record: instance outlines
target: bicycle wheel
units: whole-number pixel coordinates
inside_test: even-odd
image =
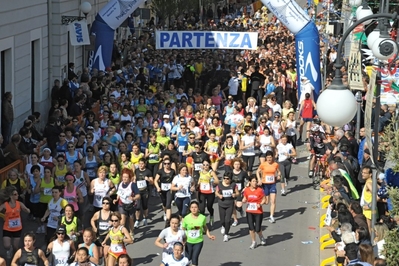
[[[319,167],[320,169],[319,163],[320,162],[316,161],[315,166],[313,171],[313,175],[312,179],[313,183],[313,186],[316,190],[317,185],[318,187],[319,181]]]

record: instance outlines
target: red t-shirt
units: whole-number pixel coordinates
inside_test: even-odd
[[[247,203],[246,212],[251,213],[258,214],[262,214],[263,212],[262,206],[259,206],[258,208],[257,204],[261,204],[262,200],[264,196],[264,192],[262,188],[258,187],[253,192],[250,187],[245,189],[243,194],[246,199],[247,199]]]
[[[304,100],[303,101],[303,106],[302,115],[301,113],[302,118],[313,118],[313,104],[311,99],[306,99]]]

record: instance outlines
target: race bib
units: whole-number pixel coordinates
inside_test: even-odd
[[[65,176],[58,176],[57,178],[60,183],[64,183],[65,181]]]
[[[200,189],[205,191],[209,191],[210,189],[210,184],[208,183],[200,183]]]
[[[149,157],[150,160],[154,160],[157,161],[158,159],[158,155],[156,154],[151,154]]]
[[[197,171],[201,171],[202,167],[202,163],[195,163],[194,166],[194,170]]]
[[[179,146],[178,149],[178,150],[181,154],[184,150],[184,146]]]
[[[161,189],[162,191],[166,191],[170,190],[171,186],[171,183],[161,183]]]
[[[235,154],[226,154],[226,158],[227,160],[231,160],[235,158]]]
[[[17,228],[21,226],[21,222],[20,218],[16,218],[14,219],[10,219],[9,222],[9,228]]]
[[[99,229],[103,231],[104,231],[108,230],[110,225],[109,224],[108,222],[99,222]]]
[[[25,263],[24,266],[38,266],[35,264],[31,264]]]
[[[87,173],[89,177],[93,177],[92,178],[96,176],[96,174],[94,170],[92,169],[87,169]]]
[[[237,185],[237,189],[240,190],[242,189],[242,184],[240,183],[235,184]]]
[[[275,176],[273,175],[269,175],[271,176],[265,176],[265,182],[268,183],[275,183]]]
[[[44,188],[44,193],[43,191],[44,195],[51,196],[52,194],[52,188]]]
[[[180,190],[179,191],[179,192],[185,195],[187,194],[187,189],[183,188]]]
[[[200,230],[189,230],[188,233],[189,237],[192,238],[196,238],[200,237]]]
[[[61,266],[68,265],[67,262],[67,258],[65,257],[57,257],[59,258],[55,258],[54,261],[54,265],[57,266]]]
[[[222,193],[223,197],[232,197],[233,191],[234,190],[229,189],[231,190],[222,190]]]
[[[97,201],[101,201],[103,197],[102,195],[97,195],[95,196]]]
[[[210,149],[209,150],[214,153],[216,153],[218,149],[218,147],[210,147]]]
[[[258,210],[257,203],[248,203],[247,206],[247,210],[251,211],[255,211]]]
[[[123,244],[112,244],[111,242],[111,248],[110,246],[111,251],[115,253],[119,253],[124,251],[124,247]]]
[[[147,186],[147,181],[143,180],[139,180],[141,181],[137,181],[137,187],[140,189],[146,188]]]

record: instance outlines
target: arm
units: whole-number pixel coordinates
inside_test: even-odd
[[[76,189],[78,200],[79,203],[83,203],[84,201],[82,194],[80,189]]]
[[[220,199],[224,198],[223,197],[223,196],[224,195],[220,194],[219,189],[219,187],[216,187],[215,196],[219,198]]]
[[[38,252],[39,257],[43,262],[45,266],[49,266],[49,262],[43,251],[39,249]]]
[[[40,191],[41,179],[38,180],[40,181],[36,183],[36,186],[34,190],[33,189],[33,194],[37,194],[41,192]]]
[[[206,227],[206,223],[203,227],[203,228],[206,233],[206,235],[207,235],[209,239],[214,240],[217,238],[213,235],[211,235],[209,230],[207,226]]]
[[[99,216],[99,211],[95,213],[91,219],[90,223],[94,232],[97,232],[96,221],[98,220]]]
[[[160,175],[158,174],[156,174],[155,178],[154,185],[159,193],[161,190],[160,186],[159,188],[159,183]]]
[[[49,216],[50,212],[48,208],[47,209],[44,215],[41,219],[42,222],[45,222],[46,218]]]
[[[100,257],[98,247],[95,245],[94,245],[92,250],[93,254],[94,255],[90,257],[90,262],[91,262],[97,265],[98,263],[99,265],[99,261]]]
[[[124,239],[123,241],[125,245],[132,244],[133,244],[133,240],[131,236],[126,228],[127,227],[123,227],[122,232],[124,235]]]
[[[261,184],[262,184],[261,175],[261,171],[262,171],[260,167],[259,166],[256,172],[256,176],[258,181],[258,185]]]
[[[85,181],[86,183],[87,188],[89,188],[89,187],[91,183],[90,179],[87,173],[85,172],[83,172]]]
[[[24,203],[20,202],[21,209],[27,213],[30,213],[30,209],[27,208]]]
[[[92,196],[94,193],[94,181],[93,179],[90,183],[90,188],[89,192]]]
[[[296,157],[297,153],[296,155],[296,150],[294,148],[291,148],[290,152],[291,151],[290,157],[291,156],[292,157]]]
[[[216,185],[220,184],[219,183],[219,179],[215,172],[213,171],[212,170],[211,174],[214,180],[213,184]]]
[[[17,262],[21,257],[21,249],[18,249],[13,258],[11,262],[11,266],[18,266]]]

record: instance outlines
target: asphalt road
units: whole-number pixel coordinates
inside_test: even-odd
[[[264,218],[262,226],[263,234],[267,241],[266,246],[259,246],[253,250],[249,249],[251,242],[245,218],[239,218],[239,226],[230,228],[230,242],[223,242],[223,237],[220,232],[219,216],[217,203],[215,203],[215,223],[211,232],[216,236],[216,240],[212,241],[206,238],[200,258],[200,265],[219,266],[247,266],[258,265],[317,266],[319,261],[318,228],[318,203],[319,191],[313,190],[310,180],[307,176],[307,168],[306,153],[303,145],[298,148],[298,164],[293,166],[288,187],[288,194],[284,197],[278,194],[275,217],[277,222],[273,224],[268,222],[269,206],[264,206]],[[155,246],[154,242],[164,225],[159,198],[151,197],[150,202],[150,219],[147,226],[142,226],[134,231],[136,240],[133,245],[128,246],[129,255],[134,259],[134,265],[160,265],[162,250]],[[24,232],[35,231],[38,225],[33,222],[23,219]],[[36,246],[41,247],[44,243],[44,236],[38,234]],[[0,241],[0,256],[4,257],[5,253],[2,241]],[[255,169],[257,168],[258,160],[256,160]],[[178,210],[173,206],[173,211]]]

